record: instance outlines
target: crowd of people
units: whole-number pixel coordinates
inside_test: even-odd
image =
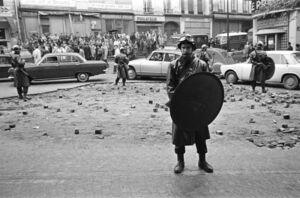
[[[52,34],[40,34],[42,35],[33,34],[23,43],[19,43],[19,45],[28,50],[33,56],[35,62],[48,53],[54,53],[75,52],[79,53],[88,60],[102,60],[107,61],[107,57],[114,56],[120,54],[120,48],[125,48],[125,53],[129,59],[134,59],[137,55],[144,56],[149,55],[152,51],[156,49],[164,46],[167,39],[167,35],[153,30],[145,32],[135,32],[130,35],[124,33],[120,34],[116,32],[101,33],[97,34],[92,34],[88,36],[80,36],[77,34]]]

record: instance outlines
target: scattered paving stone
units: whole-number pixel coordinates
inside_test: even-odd
[[[255,107],[256,106],[252,105],[251,104],[250,109],[254,109]]]
[[[151,100],[149,100],[149,104],[153,104],[153,101]]]
[[[158,112],[158,109],[154,108],[153,111],[154,112]]]
[[[268,148],[276,148],[277,146],[277,142],[272,142],[268,144]]]
[[[265,146],[265,144],[261,142],[254,142],[255,145],[259,147],[261,147]]]
[[[11,128],[15,128],[17,126],[14,124],[10,124],[9,126],[10,130]]]
[[[74,113],[76,111],[73,109],[69,111],[72,113]]]
[[[43,136],[48,136],[48,133],[43,133],[42,137]]]
[[[168,132],[165,133],[168,135],[172,135],[172,133],[168,131]]]
[[[34,126],[33,129],[39,129],[41,127],[37,126]]]
[[[221,130],[217,130],[216,133],[218,135],[223,135],[223,131]]]
[[[82,102],[78,102],[78,105],[82,105]]]
[[[155,107],[158,108],[160,107],[160,104],[156,103]]]
[[[166,107],[164,108],[166,112],[167,111],[170,110]]]
[[[288,125],[286,124],[282,124],[282,128],[288,128]]]
[[[24,111],[21,113],[24,115],[28,115],[28,112]]]
[[[102,130],[101,129],[97,129],[96,131],[95,129],[95,134],[99,135],[102,134]]]
[[[154,118],[157,116],[152,114],[152,115],[149,117]]]
[[[45,104],[44,109],[48,109],[48,106],[46,105]]]
[[[235,102],[237,100],[235,98],[231,98],[230,100],[231,102]]]
[[[275,120],[272,121],[274,122],[272,123],[277,124],[277,121]]]
[[[254,139],[251,137],[247,137],[246,140],[250,142],[254,142]]]
[[[79,133],[79,129],[75,129],[75,130],[74,134],[78,135]]]
[[[58,107],[57,112],[61,112],[61,109],[59,108]]]
[[[101,135],[94,136],[98,139],[104,139],[104,135],[101,134]]]
[[[267,103],[263,102],[262,101],[261,106],[266,106],[266,104]]]
[[[63,98],[63,96],[61,95],[59,95],[59,98]]]
[[[251,130],[251,132],[249,132],[253,135],[256,135],[260,133],[259,130]]]
[[[289,103],[285,103],[284,106],[284,108],[288,108],[289,107]]]
[[[283,117],[285,119],[290,119],[290,115],[288,114],[284,114]]]
[[[281,116],[281,112],[277,111],[276,112],[276,116]]]
[[[266,101],[267,104],[271,104],[274,103],[270,100]]]
[[[106,108],[104,108],[104,112],[108,112],[108,109]]]
[[[136,89],[135,93],[139,93],[138,89],[137,91]]]
[[[11,130],[10,126],[9,128],[6,128],[3,130],[7,131]]]
[[[256,122],[252,117],[249,121],[249,123],[256,123]]]
[[[131,105],[131,108],[134,109],[137,107],[135,105]]]
[[[284,146],[292,148],[293,146],[294,148],[295,142],[293,141],[289,141],[285,142]]]
[[[239,101],[243,101],[243,97],[241,97],[237,100]]]

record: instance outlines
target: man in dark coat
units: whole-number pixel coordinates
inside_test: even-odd
[[[24,99],[24,101],[26,101],[31,98],[27,97],[28,89],[30,85],[30,77],[28,73],[26,71],[24,67],[25,66],[25,62],[20,56],[20,47],[16,45],[13,47],[14,53],[12,56],[12,67],[15,68],[14,73],[14,83],[17,89],[19,99]]]
[[[267,67],[264,63],[264,61],[267,56],[266,52],[263,49],[263,42],[259,41],[258,42],[256,46],[256,49],[250,53],[250,60],[252,64],[252,68],[251,70],[250,77],[252,89],[253,93],[254,91],[255,93],[256,81],[259,81],[261,84],[263,94],[264,93],[266,93],[265,85],[266,75],[266,71]]]
[[[208,68],[204,61],[201,60],[193,55],[193,51],[197,48],[196,47],[192,39],[188,36],[181,38],[178,47],[182,51],[182,56],[170,64],[168,71],[167,78],[167,92],[170,100],[172,100],[172,97],[177,86],[188,77],[195,73],[204,72],[208,72]],[[198,164],[199,168],[209,173],[213,172],[212,166],[207,163],[205,158],[207,151],[206,140],[210,138],[208,126],[203,126],[203,127],[193,131],[181,128],[174,123],[172,125],[172,139],[175,146],[175,152],[177,155],[177,159],[178,161],[174,169],[175,174],[180,173],[184,170],[184,161],[185,145],[191,145],[196,144],[197,151],[199,155],[199,159]]]
[[[120,54],[118,54],[115,58],[115,63],[117,63],[117,77],[115,81],[115,85],[117,85],[120,79],[121,78],[122,78],[123,86],[125,86],[126,79],[128,78],[127,68],[128,66],[129,60],[126,55],[125,52],[126,51],[124,47],[121,47],[120,50]]]

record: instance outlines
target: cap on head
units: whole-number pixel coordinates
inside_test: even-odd
[[[181,45],[183,44],[187,44],[187,43],[192,45],[193,50],[197,49],[196,48],[196,46],[193,39],[190,35],[187,35],[181,38],[180,39],[178,44],[177,45],[178,48],[181,49]]]

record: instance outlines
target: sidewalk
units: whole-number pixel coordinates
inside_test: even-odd
[[[256,147],[252,144],[243,142],[226,140],[213,136],[208,145],[208,160],[214,167],[214,174],[209,174],[197,169],[197,155],[194,147],[187,147],[186,155],[186,168],[182,175],[175,175],[172,170],[176,160],[172,145],[149,142],[127,142],[110,139],[83,141],[79,139],[65,140],[63,144],[58,144],[53,141],[51,145],[20,145],[17,151],[19,158],[9,150],[10,145],[1,140],[2,147],[0,151],[3,160],[1,164],[0,197],[7,197],[143,197],[232,197],[299,197],[300,189],[300,162],[299,147],[289,150],[261,148]]]

